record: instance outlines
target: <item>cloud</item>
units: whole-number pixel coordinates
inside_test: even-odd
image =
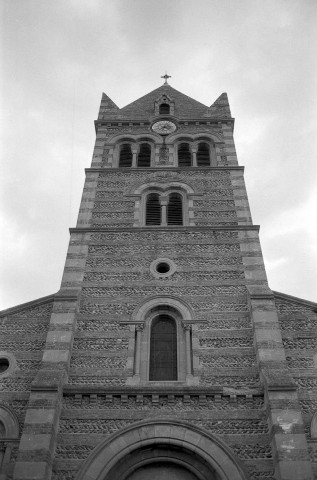
[[[84,168],[89,166],[95,137],[93,121],[97,115],[102,90],[122,107],[161,85],[161,77],[167,68],[173,87],[209,106],[224,91],[228,92],[232,113],[236,117],[235,138],[239,162],[246,167],[246,181],[254,222],[261,224],[261,236],[270,282],[276,289],[314,299],[316,259],[315,191],[316,167],[314,153],[316,149],[314,97],[314,1],[250,0],[220,2],[212,0],[189,1],[99,0],[75,0],[48,2],[11,0],[5,3],[4,90],[3,100],[6,117],[3,130],[5,141],[3,151],[3,209],[7,234],[4,240],[2,276],[3,308],[54,292],[59,288],[68,240],[68,227],[75,224],[84,178]]]

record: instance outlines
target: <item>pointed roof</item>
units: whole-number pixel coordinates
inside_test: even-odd
[[[119,110],[119,107],[104,93],[103,92],[102,97],[99,112],[98,118],[102,118],[104,114],[108,114],[109,113],[113,114],[115,112]]]
[[[216,114],[223,115],[227,115],[230,119],[231,115],[229,103],[227,93],[223,92],[211,106],[210,109],[211,113]]]
[[[154,104],[161,96],[166,95],[175,103],[175,116],[181,119],[216,118],[231,118],[230,110],[228,101],[227,94],[223,94],[209,107],[186,95],[173,88],[168,83],[163,85],[131,103],[120,109],[114,103],[110,98],[103,94],[99,115],[99,119],[104,119],[108,118],[120,120],[146,120],[150,117],[154,117]]]

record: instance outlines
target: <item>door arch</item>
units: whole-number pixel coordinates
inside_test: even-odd
[[[172,474],[171,479],[178,480],[179,475],[183,474],[183,478],[190,480],[248,480],[247,474],[239,461],[226,444],[205,430],[187,422],[164,419],[154,419],[136,423],[112,435],[99,444],[88,458],[76,476],[76,480],[133,480],[143,480],[144,474],[151,473],[151,479],[156,473],[160,474],[169,469]]]

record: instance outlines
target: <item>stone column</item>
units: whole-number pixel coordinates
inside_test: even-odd
[[[132,163],[132,168],[138,167],[137,166],[137,145],[132,145],[131,148],[133,156]]]
[[[161,226],[166,226],[167,224],[167,211],[168,197],[161,197],[160,200],[161,207],[162,209],[161,214],[162,212],[161,222]]]
[[[192,150],[193,160],[193,167],[197,167],[197,149],[196,147],[192,147],[191,152]]]
[[[222,162],[221,158],[223,154],[223,150],[225,145],[224,143],[215,143],[215,147],[214,152],[211,151],[211,165],[214,166],[222,165]],[[214,158],[212,158],[212,153],[215,153],[214,154]]]
[[[192,375],[192,363],[191,334],[191,326],[189,325],[185,325],[183,326],[185,333],[185,343],[186,363],[186,375]]]
[[[141,337],[144,326],[143,324],[139,324],[141,325],[136,325],[135,329],[136,331],[135,351],[135,358],[134,375],[139,376],[140,374],[140,369],[141,349]]]

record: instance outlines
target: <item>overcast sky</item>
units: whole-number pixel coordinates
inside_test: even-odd
[[[2,188],[1,249],[1,308],[6,308],[54,293],[59,289],[69,238],[68,227],[75,226],[84,179],[84,168],[90,166],[95,137],[94,124],[103,90],[120,108],[162,85],[161,74],[169,73],[171,86],[209,106],[224,90],[228,93],[232,114],[236,118],[235,138],[239,164],[245,166],[245,176],[254,223],[261,225],[260,237],[271,289],[317,302],[317,265],[316,68],[317,48],[316,33],[317,5],[315,0],[62,0],[3,0],[2,4],[3,70],[1,93],[3,108]]]

